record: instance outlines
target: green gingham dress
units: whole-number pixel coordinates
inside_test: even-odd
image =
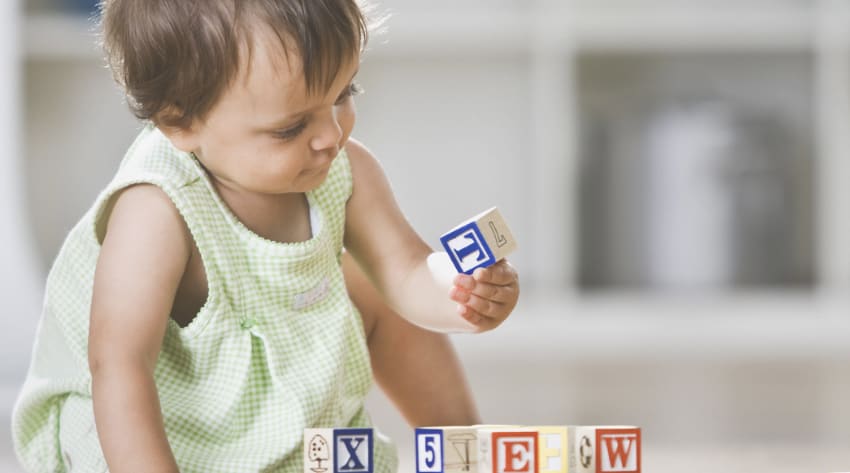
[[[361,318],[348,297],[340,268],[346,202],[352,191],[350,167],[345,151],[336,158],[325,182],[307,195],[314,221],[314,236],[305,242],[281,243],[265,240],[242,225],[220,199],[197,161],[189,154],[178,151],[154,126],[147,126],[130,148],[115,178],[70,233],[49,273],[43,310],[29,373],[12,415],[14,447],[27,472],[103,472],[107,470],[95,429],[87,355],[87,341],[93,276],[100,247],[96,232],[106,205],[118,190],[136,183],[152,183],[165,191],[182,215],[201,254],[208,279],[208,299],[188,327],[169,321],[155,373],[168,440],[183,473],[303,472],[301,443],[304,427],[368,427],[372,425],[362,403],[373,381]],[[396,449],[382,436],[375,433],[374,472],[395,473],[397,466]]]

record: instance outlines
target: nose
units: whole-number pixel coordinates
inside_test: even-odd
[[[312,137],[310,143],[311,148],[317,152],[330,151],[334,157],[338,153],[340,140],[342,139],[343,131],[341,127],[335,110],[331,110],[322,116],[317,122],[317,126],[315,129],[315,133]]]

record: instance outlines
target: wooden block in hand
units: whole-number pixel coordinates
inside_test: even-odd
[[[370,428],[310,428],[304,430],[304,450],[303,455],[304,473],[373,473],[374,431]]]
[[[476,268],[490,266],[503,258],[516,249],[516,241],[498,209],[494,207],[464,222],[440,237],[441,242],[458,272],[462,273],[471,274]]]

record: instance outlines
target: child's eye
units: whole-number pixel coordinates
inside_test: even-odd
[[[291,127],[285,129],[279,130],[274,131],[273,134],[276,138],[284,140],[289,140],[294,138],[298,136],[306,127],[306,121],[302,121],[297,124]]]
[[[343,92],[338,98],[335,104],[339,105],[349,98],[363,93],[363,90],[359,84],[352,82],[346,88]]]

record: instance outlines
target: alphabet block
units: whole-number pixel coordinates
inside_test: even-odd
[[[568,470],[568,432],[569,428],[566,426],[536,426],[530,427],[538,432],[538,449],[539,473],[566,473],[573,470]]]
[[[606,473],[610,472],[627,473],[641,473],[641,435],[640,428],[632,426],[582,426],[569,428],[569,456],[568,460],[570,473]]]
[[[478,473],[539,473],[538,448],[538,433],[535,429],[523,428],[496,428],[492,429],[478,429],[479,456]]]
[[[498,209],[494,207],[466,221],[440,237],[441,242],[458,272],[471,274],[476,268],[490,266],[503,258],[516,249],[516,241]]]
[[[442,427],[416,428],[415,432],[416,446],[416,473],[462,473],[477,470],[478,458],[477,429],[473,427],[459,426],[446,426]]]
[[[372,428],[311,428],[304,430],[304,462],[304,473],[373,473],[374,468],[373,461],[374,437]]]

